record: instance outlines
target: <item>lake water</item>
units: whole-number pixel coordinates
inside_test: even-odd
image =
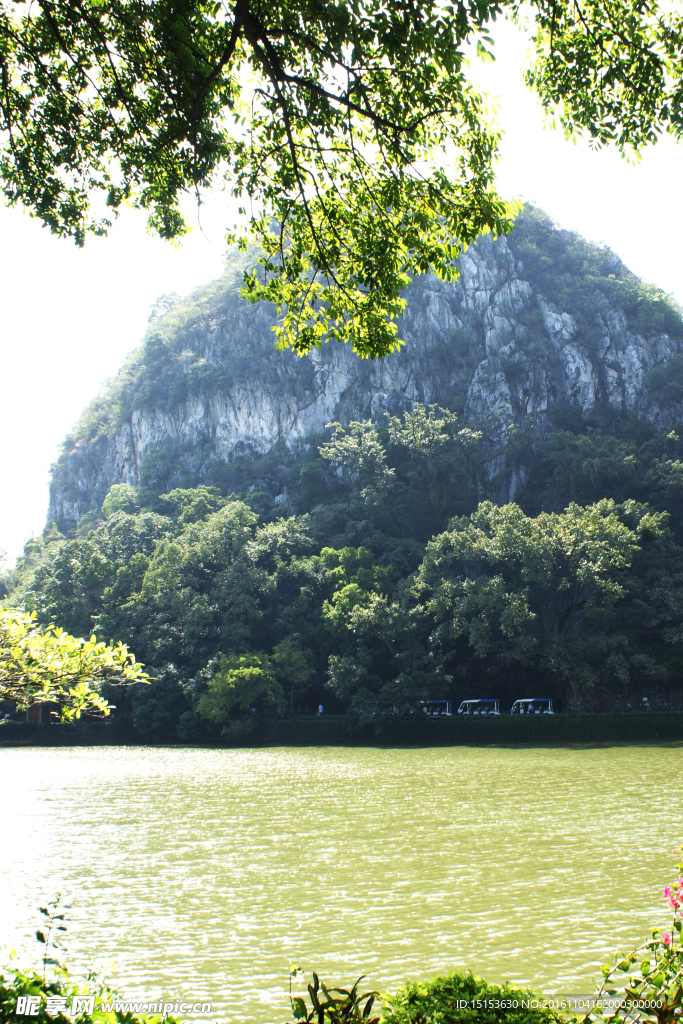
[[[330,748],[238,750],[123,748],[1,749],[4,836],[0,849],[0,939],[37,957],[40,947],[29,941],[39,922],[36,908],[60,890],[70,897],[66,961],[78,970],[100,963],[125,998],[213,1000],[213,1019],[264,1024],[288,1021],[287,978],[292,961],[336,984],[366,974],[371,986],[384,990],[457,967],[468,967],[491,980],[511,979],[548,993],[590,993],[601,965],[612,951],[645,939],[651,927],[667,923],[660,887],[673,877],[673,848],[683,840],[683,748],[646,746],[585,749],[444,748],[399,750]]]

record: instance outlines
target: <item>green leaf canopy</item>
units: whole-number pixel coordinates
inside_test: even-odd
[[[15,701],[19,711],[36,704],[55,702],[59,705],[62,721],[70,721],[84,713],[107,716],[110,706],[98,693],[100,683],[147,682],[148,678],[127,648],[120,643],[113,647],[97,641],[95,635],[87,639],[77,639],[55,626],[44,629],[35,623],[34,616],[19,612],[3,611],[0,615],[0,699]]]
[[[475,42],[477,55],[491,59],[490,23],[501,13],[519,17],[518,0],[392,0],[336,0],[288,0],[275,4],[241,0],[39,0],[29,5],[0,0],[0,178],[8,201],[25,205],[54,232],[83,244],[87,232],[105,233],[118,209],[128,202],[150,211],[150,226],[168,239],[188,230],[179,205],[183,193],[200,193],[220,179],[239,202],[243,220],[228,236],[245,247],[248,236],[259,245],[261,269],[246,272],[244,294],[252,300],[269,299],[278,308],[277,344],[304,353],[330,339],[349,342],[362,357],[384,356],[399,346],[395,325],[405,306],[402,292],[413,276],[431,270],[443,280],[457,276],[455,257],[482,232],[507,233],[516,208],[496,194],[494,168],[500,133],[489,122],[484,99],[467,80],[466,46]],[[568,134],[586,129],[596,142],[638,148],[666,129],[679,136],[683,128],[682,23],[680,12],[664,12],[649,0],[533,1],[528,10],[535,24],[536,61],[526,77],[549,111],[558,113]]]

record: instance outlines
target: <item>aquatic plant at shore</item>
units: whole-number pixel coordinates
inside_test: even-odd
[[[310,1010],[302,997],[292,997],[291,984],[293,979],[303,977],[303,973],[296,966],[290,969],[290,1000],[296,1021],[302,1024],[380,1024],[380,1016],[376,1014],[371,1015],[372,1008],[379,995],[378,991],[359,992],[360,982],[364,980],[364,976],[360,977],[351,989],[329,988],[313,973],[312,982],[307,987],[311,1005]]]

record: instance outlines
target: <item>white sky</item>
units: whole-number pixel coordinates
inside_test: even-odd
[[[4,437],[0,515],[0,546],[14,559],[27,537],[42,530],[47,506],[49,471],[60,442],[106,377],[113,375],[142,336],[152,304],[159,295],[175,291],[184,294],[221,273],[224,231],[234,220],[219,195],[202,212],[203,233],[197,230],[178,249],[146,234],[145,217],[126,212],[106,239],[90,239],[83,250],[56,238],[20,211],[0,208],[0,436]],[[679,254],[683,235],[683,206],[680,202],[683,150],[667,137],[644,155],[641,165],[631,166],[615,152],[592,152],[587,145],[567,143],[561,133],[544,129],[541,110],[520,79],[525,41],[511,25],[503,22],[496,31],[497,64],[476,65],[472,72],[499,102],[498,121],[506,131],[498,173],[501,194],[530,200],[547,211],[557,222],[613,249],[635,273],[669,291],[683,304],[683,260]]]

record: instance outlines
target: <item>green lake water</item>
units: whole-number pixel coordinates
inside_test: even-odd
[[[65,959],[78,970],[99,963],[125,998],[212,1000],[212,1020],[269,1024],[289,1020],[286,992],[289,963],[295,962],[334,983],[367,975],[369,984],[383,990],[456,967],[468,967],[492,980],[511,979],[550,994],[591,993],[601,964],[614,949],[631,946],[667,920],[660,889],[673,876],[673,848],[683,840],[683,748],[677,745],[584,749],[429,748],[396,750],[331,748],[232,750],[157,748],[1,748],[4,836],[0,845],[0,940],[36,957],[37,906],[61,889],[71,902]]]

